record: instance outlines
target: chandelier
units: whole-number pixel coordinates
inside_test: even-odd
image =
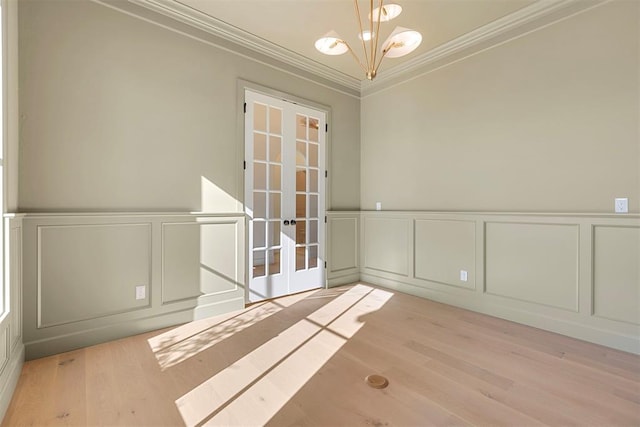
[[[395,58],[409,54],[419,46],[422,40],[420,32],[397,26],[378,50],[381,23],[392,20],[402,12],[402,7],[397,4],[383,4],[383,0],[379,1],[378,7],[374,9],[374,0],[369,0],[368,30],[363,29],[362,20],[358,0],[354,0],[355,12],[358,20],[359,30],[358,38],[362,41],[363,59],[354,52],[350,45],[333,30],[326,34],[315,42],[316,49],[326,55],[341,55],[349,51],[365,73],[368,80],[374,79],[384,57]]]

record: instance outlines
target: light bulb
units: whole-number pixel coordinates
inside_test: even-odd
[[[375,32],[372,32],[368,30],[365,30],[358,34],[359,39],[364,41],[368,41],[374,38],[375,36]]]

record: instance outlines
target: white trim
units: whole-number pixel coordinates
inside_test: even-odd
[[[214,35],[303,70],[359,92],[361,86],[360,80],[325,65],[309,59],[297,53],[247,32],[209,15],[172,0],[128,0],[132,3],[154,11]]]
[[[19,380],[25,360],[25,348],[21,341],[11,353],[10,358],[3,372],[3,378],[4,380],[1,385],[0,394],[0,421],[2,421],[8,409]]]
[[[437,61],[473,47],[518,28],[522,27],[548,15],[565,9],[566,13],[553,20],[554,22],[563,18],[567,15],[572,15],[582,10],[596,6],[611,0],[595,0],[591,1],[579,0],[540,0],[534,3],[476,29],[445,43],[393,68],[387,69],[372,82],[362,80],[361,92],[373,90],[387,82],[430,65]],[[475,50],[468,53],[475,53]]]
[[[243,217],[245,212],[225,212],[219,213],[197,212],[165,211],[146,212],[142,211],[137,212],[133,211],[121,211],[103,212],[99,211],[91,212],[79,212],[30,212],[8,213],[4,216],[8,218],[35,218],[42,219],[66,217],[78,218],[79,217],[105,217],[109,218],[118,217],[179,217],[210,218],[220,217],[224,218],[229,217]]]
[[[541,0],[454,39],[422,54],[400,65],[387,69],[372,82],[355,78],[238,28],[216,18],[173,0],[129,0],[129,2],[177,20],[181,22],[292,66],[359,92],[361,97],[365,91],[370,93],[391,80],[399,78],[423,68],[438,61],[475,47],[482,51],[483,43],[557,12],[553,22],[587,9],[606,3],[611,0]],[[475,51],[467,51],[469,55]]]
[[[360,273],[358,270],[357,272],[347,275],[335,277],[328,279],[327,288],[330,288],[354,283],[360,281]]]
[[[125,3],[120,2],[116,4],[111,4],[116,0],[88,0],[95,3],[148,23],[181,35],[243,58],[249,60],[312,83],[353,98],[360,99],[360,93],[358,87],[350,88],[338,85],[328,79],[324,82],[314,79],[315,74],[303,75],[299,70],[291,69],[281,66],[287,64],[277,64],[264,60],[270,58],[265,55],[264,59],[251,55],[250,52],[242,52],[237,49],[233,49],[218,42],[217,43],[200,35],[196,35],[183,29],[178,29],[177,26],[167,25],[158,21],[156,17],[152,18],[140,14],[139,11],[134,12],[126,7]],[[196,28],[189,24],[184,24],[193,29]],[[133,7],[138,7],[132,3]],[[154,12],[150,9],[146,9],[152,12]]]
[[[360,281],[393,290],[480,313],[545,330],[627,352],[639,355],[640,341],[637,335],[602,329],[595,325],[578,322],[572,319],[558,318],[535,312],[518,309],[505,304],[475,300],[471,297],[462,297],[415,285],[395,278],[391,279],[366,272],[361,272]]]

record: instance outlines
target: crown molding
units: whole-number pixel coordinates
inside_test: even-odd
[[[362,80],[360,90],[361,96],[375,91],[390,81],[395,80],[427,67],[431,64],[466,50],[470,54],[475,52],[472,48],[527,25],[550,15],[556,14],[552,22],[557,21],[566,17],[610,1],[611,0],[539,0],[539,1],[456,38],[412,59],[394,67],[387,69],[372,82]]]
[[[401,79],[434,63],[463,52],[470,54],[474,53],[474,46],[478,51],[486,47],[486,43],[522,28],[522,33],[531,29],[525,27],[553,14],[553,22],[604,3],[611,0],[541,0],[458,37],[404,63],[387,69],[372,82],[355,78],[278,45],[183,4],[175,0],[128,0],[129,2],[161,14],[246,48],[355,91],[362,96],[387,86],[389,82]]]
[[[173,0],[129,0],[129,2],[161,14],[216,36],[310,73],[358,92],[360,91],[360,80],[325,65],[309,59],[299,54],[236,27],[216,18]]]

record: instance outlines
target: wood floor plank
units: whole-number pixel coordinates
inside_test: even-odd
[[[392,381],[387,388],[381,390],[368,387],[363,379],[372,371],[355,359],[339,353],[331,359],[305,387],[295,396],[303,405],[304,410],[295,423],[290,423],[288,408],[294,405],[289,404],[269,422],[269,425],[304,424],[309,414],[313,414],[313,425],[335,425],[338,418],[340,425],[466,425],[465,421],[399,381]],[[404,369],[412,369],[409,365]],[[384,375],[386,371],[378,371]]]
[[[82,426],[87,425],[86,405],[85,352],[81,350],[77,350],[59,355],[56,371],[56,376],[53,385],[53,389],[61,391],[50,397],[54,399],[55,425],[76,426]]]
[[[254,419],[272,426],[342,426],[489,425],[640,426],[640,357],[522,325],[364,284],[310,292],[254,305],[241,312],[148,333],[37,360],[26,362],[2,426],[71,426],[163,426],[212,424]],[[374,372],[390,379],[387,389],[373,389],[363,379]],[[187,401],[198,415],[192,423],[178,403]],[[242,379],[248,376],[232,370],[244,365],[251,379],[232,385],[224,379]],[[305,325],[310,334],[296,344],[292,332]],[[275,341],[282,346],[277,358],[267,345]],[[193,401],[194,390],[204,390]],[[207,395],[207,384],[216,386]]]
[[[606,369],[599,369],[591,364],[584,364],[565,357],[565,353],[561,351],[540,351],[540,345],[533,344],[533,339],[527,341],[515,340],[503,334],[489,332],[486,328],[468,324],[461,327],[452,322],[435,324],[431,322],[421,322],[413,326],[412,331],[418,335],[423,334],[433,337],[442,337],[441,341],[446,343],[445,335],[461,345],[467,345],[492,351],[494,354],[524,357],[540,361],[562,370],[564,374],[571,375],[594,386],[597,385],[608,384],[621,389],[634,389],[638,383],[634,376],[621,376]],[[559,335],[540,330],[552,339],[557,339]],[[510,326],[515,324],[503,321]],[[591,344],[594,348],[602,347]],[[524,325],[517,325],[519,329]]]
[[[544,353],[534,352],[520,346],[505,347],[488,341],[484,338],[466,334],[461,334],[432,327],[428,332],[419,327],[422,333],[415,334],[415,339],[427,344],[427,348],[434,348],[442,353],[469,360],[473,363],[495,372],[503,372],[504,376],[525,384],[533,384],[541,390],[549,391],[561,404],[578,406],[602,424],[627,425],[638,416],[636,408],[621,401],[607,391],[606,381],[600,382],[587,381],[578,374],[570,371],[559,364],[567,362]],[[424,354],[428,356],[433,355],[433,350]]]
[[[551,333],[526,326],[504,321],[497,323],[495,318],[479,318],[474,312],[475,316],[465,315],[466,318],[472,317],[476,321],[466,322],[468,327],[483,334],[501,338],[513,343],[543,352],[593,368],[598,371],[602,371],[635,381],[640,380],[640,362],[627,353],[597,345],[583,342],[575,339]]]
[[[55,418],[54,401],[50,398],[56,391],[54,385],[58,360],[58,356],[49,357],[25,363],[10,405],[3,421],[3,425],[9,426],[18,425],[53,425]]]
[[[119,361],[114,360],[111,350],[111,343],[107,343],[89,347],[84,350],[86,355],[85,362],[87,367],[86,378],[86,405],[87,419],[88,425],[121,425],[120,413],[123,409],[119,391],[120,388],[126,387],[126,384],[118,384],[115,379],[114,374]]]

